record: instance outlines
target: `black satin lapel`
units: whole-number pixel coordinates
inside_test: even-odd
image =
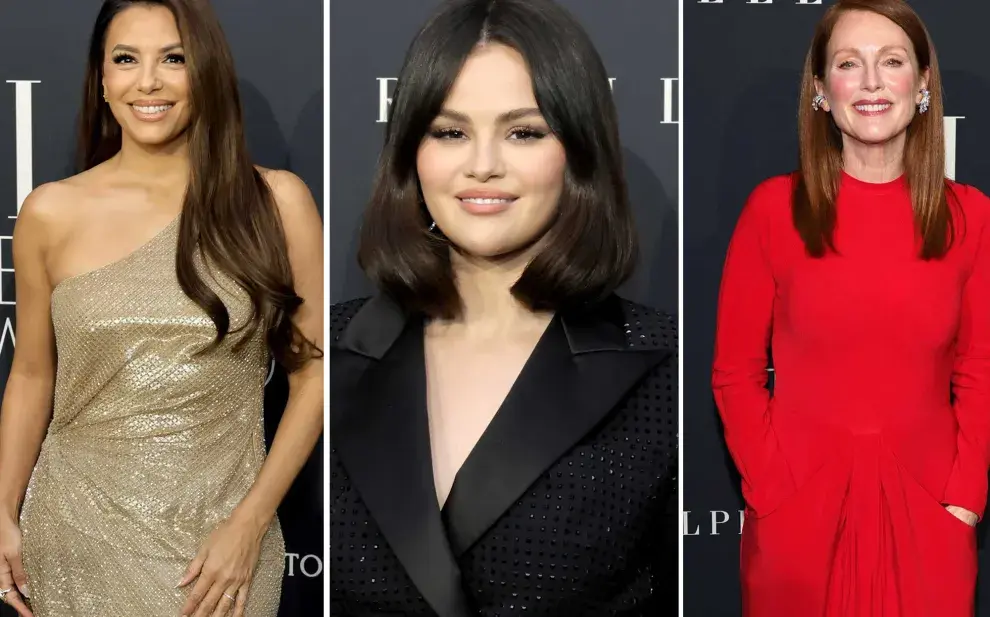
[[[391,548],[422,595],[439,617],[467,617],[472,614],[461,584],[461,573],[450,549],[440,515],[433,476],[426,399],[425,364],[421,322],[409,323],[379,362],[347,351],[339,351],[331,357],[340,359],[340,366],[331,366],[331,404],[340,407],[331,414],[338,419],[331,426],[331,437],[351,480]],[[345,375],[334,379],[334,372]]]
[[[407,316],[397,304],[384,295],[378,295],[369,299],[352,318],[336,346],[349,351],[376,359],[381,359],[391,346],[399,337],[406,327]]]
[[[555,318],[537,346],[502,406],[458,473],[442,513],[454,554],[460,558],[541,475],[603,420],[629,390],[650,370],[670,354],[667,350],[633,350],[613,344],[597,351],[574,354],[561,321]]]

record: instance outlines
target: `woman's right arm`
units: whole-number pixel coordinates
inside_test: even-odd
[[[723,424],[728,449],[742,477],[745,502],[758,515],[768,514],[793,488],[793,480],[780,455],[768,416],[769,396],[766,384],[773,309],[776,286],[769,258],[767,200],[786,199],[790,196],[779,182],[773,179],[757,188],[746,203],[729,245],[720,286],[712,382],[715,398]]]
[[[15,274],[16,304],[15,350],[0,409],[0,516],[9,517],[16,521],[33,468],[37,460],[51,415],[56,361],[54,335],[50,311],[51,286],[45,263],[46,243],[50,236],[46,231],[44,202],[48,187],[42,187],[27,197],[19,213],[13,236],[13,258]]]

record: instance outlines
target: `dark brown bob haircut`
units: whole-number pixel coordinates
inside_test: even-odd
[[[416,36],[407,53],[395,91],[373,189],[360,233],[359,264],[379,289],[409,311],[443,319],[459,316],[462,302],[456,290],[448,240],[429,230],[430,219],[423,202],[416,169],[416,157],[420,144],[443,105],[466,59],[479,44],[500,43],[519,52],[528,64],[538,108],[564,148],[567,162],[557,216],[542,240],[544,246],[512,288],[513,295],[533,310],[559,310],[595,303],[610,295],[632,273],[637,257],[637,238],[627,197],[617,119],[607,73],[588,35],[570,14],[551,0],[452,0],[444,3]]]
[[[876,13],[892,21],[906,33],[912,44],[918,69],[929,71],[927,88],[930,92],[930,106],[925,114],[916,114],[907,128],[904,157],[905,178],[910,188],[916,226],[921,242],[920,257],[927,259],[942,257],[953,243],[955,233],[948,199],[952,191],[945,174],[942,83],[934,46],[924,24],[912,8],[902,0],[840,0],[827,10],[818,24],[804,64],[798,117],[800,157],[800,170],[793,194],[792,207],[793,222],[810,256],[821,257],[828,251],[835,252],[833,237],[836,224],[835,203],[838,193],[842,169],[842,137],[830,114],[812,109],[812,99],[816,96],[815,78],[824,81],[829,63],[828,46],[835,26],[844,14],[856,11]]]

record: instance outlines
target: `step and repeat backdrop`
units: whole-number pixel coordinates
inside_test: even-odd
[[[11,235],[22,200],[36,186],[73,174],[75,139],[89,36],[101,3],[97,1],[51,0],[44,2],[0,2],[0,275],[0,390],[5,384],[15,345],[15,276],[11,256]],[[233,51],[244,110],[248,143],[257,165],[292,170],[308,184],[318,204],[323,204],[323,127],[324,15],[320,0],[213,0],[212,4],[219,17]],[[279,511],[286,542],[285,569],[280,617],[323,614],[323,447],[319,444]],[[265,410],[266,433],[270,442],[288,396],[285,375],[276,369],[266,387]],[[4,606],[0,606],[0,617],[15,615]]]
[[[726,247],[746,197],[761,180],[797,168],[796,119],[801,68],[817,22],[832,2],[827,0],[684,0],[684,159],[684,329],[687,343],[683,346],[684,368],[684,598],[685,614],[715,617],[739,615],[739,543],[743,520],[739,478],[726,451],[710,386],[717,295]],[[959,181],[990,191],[990,151],[984,142],[990,133],[990,67],[984,54],[974,52],[973,42],[985,39],[984,25],[990,16],[990,6],[975,2],[952,2],[952,11],[940,0],[913,0],[911,4],[924,20],[935,43],[944,81],[947,142],[947,172]],[[978,614],[990,616],[990,576],[983,574],[979,583]],[[979,529],[981,571],[990,573],[990,558],[984,549],[986,524]]]
[[[640,231],[642,253],[639,270],[621,291],[628,298],[676,313],[678,308],[678,124],[679,120],[678,39],[678,0],[626,0],[606,3],[599,0],[559,0],[582,22],[596,45],[608,71],[618,111],[630,196]],[[367,295],[374,292],[356,263],[358,225],[371,185],[382,142],[389,105],[406,49],[421,26],[439,5],[439,0],[332,0],[330,4],[330,194],[328,218],[330,245],[330,303]]]

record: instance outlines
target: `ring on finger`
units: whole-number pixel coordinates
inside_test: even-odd
[[[0,601],[7,602],[6,597],[6,595],[10,593],[13,589],[13,587],[9,588],[3,589],[0,589]]]
[[[232,601],[236,602],[236,596],[230,594],[226,592],[223,592],[223,594],[221,594]]]

